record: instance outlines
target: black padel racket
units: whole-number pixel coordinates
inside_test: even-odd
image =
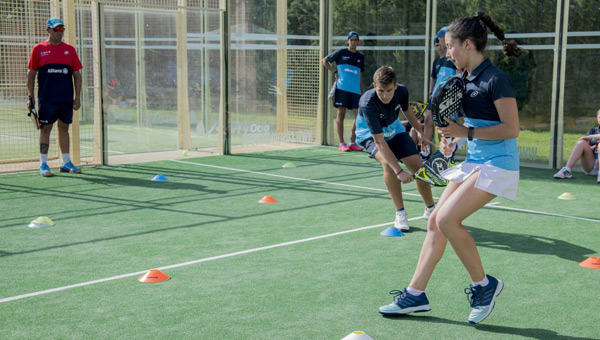
[[[417,119],[420,120],[423,116],[427,108],[427,104],[417,101],[413,101],[409,102],[409,104],[411,107]]]
[[[29,111],[28,115],[33,122],[37,130],[38,129],[39,131],[40,127],[39,117],[38,115],[32,98],[30,96],[29,98]]]
[[[435,186],[446,186],[448,182],[441,174],[441,172],[456,165],[452,157],[445,157],[438,151],[429,158],[423,165],[423,167],[413,174],[413,178],[417,179]]]
[[[455,75],[441,82],[435,89],[431,99],[431,111],[434,125],[441,127],[445,127],[449,125],[444,119],[445,118],[455,121],[458,119],[465,92],[465,83],[461,75]],[[451,137],[445,137],[448,144],[451,142]]]

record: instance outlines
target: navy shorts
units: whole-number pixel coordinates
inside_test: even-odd
[[[398,134],[391,139],[387,141],[388,145],[395,156],[397,160],[418,154],[416,145],[408,133],[404,132]],[[370,139],[365,140],[362,144],[370,157],[374,158],[378,150],[373,138],[368,138]]]
[[[63,123],[68,124],[72,124],[73,112],[73,103],[61,103],[43,102],[39,102],[39,119],[41,125],[46,125],[55,123],[57,119],[60,119]]]
[[[346,108],[351,110],[354,109],[358,109],[361,95],[354,93],[338,89],[337,88],[335,92],[334,103],[335,108],[341,107]]]

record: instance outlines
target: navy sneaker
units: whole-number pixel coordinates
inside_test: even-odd
[[[390,294],[394,295],[394,299],[392,303],[388,305],[379,308],[379,313],[385,315],[402,315],[414,312],[426,312],[431,310],[428,300],[424,292],[418,296],[415,296],[407,292],[406,287],[402,291],[394,290],[390,291]]]
[[[489,281],[488,285],[484,287],[478,285],[465,288],[465,292],[467,295],[472,309],[468,319],[469,323],[473,324],[477,324],[484,320],[493,310],[495,303],[495,298],[499,295],[502,290],[504,285],[502,281],[495,278],[489,275],[486,275]]]
[[[81,173],[82,172],[80,168],[75,167],[71,161],[68,162],[60,166],[60,172],[79,173]]]

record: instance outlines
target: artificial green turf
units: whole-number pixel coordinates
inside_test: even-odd
[[[462,290],[469,284],[466,272],[449,245],[427,289],[433,311],[412,316],[383,319],[376,308],[391,301],[388,291],[408,285],[425,235],[426,221],[411,221],[412,231],[399,238],[380,237],[381,227],[169,269],[170,281],[150,284],[137,282],[138,275],[0,304],[2,337],[13,339],[57,338],[66,339],[96,338],[285,339],[339,339],[358,329],[377,339],[597,339],[600,327],[594,320],[600,295],[600,270],[583,268],[577,264],[589,256],[600,256],[596,179],[577,172],[572,180],[552,180],[553,170],[522,169],[518,200],[496,199],[500,206],[584,217],[596,220],[588,221],[490,207],[482,209],[464,221],[477,243],[486,271],[507,283],[491,316],[480,325],[471,327],[466,321],[470,307]],[[340,153],[333,148],[317,147],[307,149],[190,159],[184,161],[259,172],[251,173],[168,161],[86,169],[82,175],[61,174],[45,179],[35,174],[0,176],[0,200],[2,207],[0,248],[2,277],[0,294],[3,298],[307,238],[393,221],[393,207],[384,186],[379,165],[362,153]],[[405,185],[405,204],[410,218],[419,216],[424,209],[413,184]],[[33,230],[26,225],[38,216],[50,216],[57,226]],[[365,187],[346,187],[292,179],[303,178]],[[555,198],[569,190],[577,199],[567,202]],[[256,203],[266,194],[280,201],[274,204]],[[159,172],[169,179],[166,183],[149,181]],[[282,168],[289,161],[297,167]],[[439,196],[441,188],[434,188],[434,195]],[[262,173],[292,177],[272,177]]]

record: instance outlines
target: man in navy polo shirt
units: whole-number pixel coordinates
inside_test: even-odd
[[[443,27],[438,31],[434,40],[435,45],[434,46],[439,55],[440,56],[433,61],[429,91],[429,98],[439,83],[451,76],[455,75],[457,71],[455,66],[446,56],[446,52],[445,35],[447,27]],[[423,140],[432,140],[433,136],[433,122],[431,112],[428,108],[424,117],[424,133]],[[427,151],[428,147],[424,147],[421,152],[422,158],[427,158],[429,154]]]
[[[358,32],[352,31],[348,33],[347,39],[348,49],[339,49],[322,59],[322,65],[334,74],[336,81],[336,88],[334,101],[334,105],[337,109],[336,128],[340,143],[339,146],[339,151],[362,151],[363,149],[356,144],[356,117],[353,123],[350,144],[345,143],[343,132],[346,109],[353,110],[358,109],[359,100],[361,95],[364,91],[362,80],[363,74],[365,69],[364,64],[364,56],[356,50],[359,40]],[[336,69],[330,64],[336,62]]]
[[[80,98],[82,80],[80,72],[82,65],[74,47],[66,43],[62,42],[64,29],[63,21],[58,18],[49,18],[47,22],[46,30],[49,35],[49,39],[34,46],[31,52],[27,76],[27,88],[29,97],[28,108],[35,103],[34,96],[34,83],[37,74],[38,82],[38,91],[39,119],[41,127],[39,140],[40,146],[40,174],[45,177],[53,176],[47,163],[50,135],[53,125],[57,120],[59,145],[62,156],[61,172],[81,173],[81,169],[74,166],[70,159],[69,150],[70,143],[69,134],[69,126],[72,122],[73,110],[77,110],[81,107]]]
[[[382,66],[375,73],[373,80],[374,88],[369,90],[361,97],[358,111],[356,132],[358,143],[364,147],[370,156],[382,164],[384,180],[396,210],[396,218],[393,226],[402,231],[409,230],[407,213],[404,209],[401,184],[410,183],[413,179],[412,174],[422,167],[414,141],[410,137],[399,119],[399,115],[402,111],[419,135],[423,134],[423,125],[419,123],[414,113],[408,104],[408,90],[404,85],[398,84],[395,72],[390,66]],[[424,217],[428,218],[434,208],[434,203],[430,185],[422,181],[416,181],[416,186],[425,205]],[[410,172],[403,170],[398,161],[404,163]]]

